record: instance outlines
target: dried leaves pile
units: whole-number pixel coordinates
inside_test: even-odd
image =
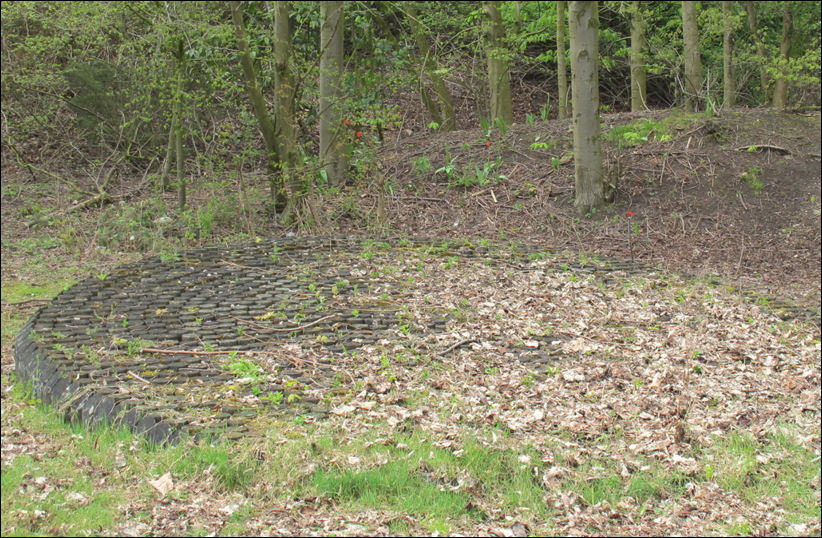
[[[368,292],[355,299],[363,309],[379,302],[381,308],[397,312],[397,322],[376,344],[333,357],[332,368],[339,373],[340,390],[305,395],[324,399],[330,409],[329,419],[313,426],[348,443],[364,439],[411,451],[391,437],[398,432],[421,432],[436,446],[460,455],[468,438],[490,449],[515,451],[523,468],[531,468],[545,493],[542,500],[559,515],[548,522],[525,510],[501,510],[498,500],[482,494],[471,497],[488,519],[453,521],[453,534],[512,536],[535,534],[706,534],[738,519],[765,533],[787,528],[781,499],[776,495],[751,504],[713,482],[695,478],[706,471],[699,452],[738,430],[762,438],[787,422],[803,433],[796,442],[820,455],[820,327],[800,321],[783,321],[765,307],[746,301],[720,287],[663,273],[585,272],[572,270],[557,256],[526,260],[521,256],[496,261],[411,250],[387,250],[372,256],[340,259],[355,277],[373,280]],[[126,513],[151,513],[151,523],[129,519],[117,527],[118,534],[186,534],[195,526],[217,533],[237,510],[252,505],[251,516],[243,523],[242,534],[358,535],[390,534],[399,522],[409,533],[431,533],[417,516],[380,510],[343,510],[327,498],[300,498],[273,503],[264,493],[276,485],[261,481],[248,496],[222,491],[211,476],[186,481],[170,476],[155,476],[149,484],[160,496],[152,507],[140,499],[123,508]],[[652,498],[641,505],[627,495],[613,507],[606,501],[592,505],[566,486],[568,478],[594,480],[605,476],[604,461],[612,462],[623,480],[653,462],[688,479],[683,496]],[[369,459],[342,453],[295,456],[291,480],[300,481],[327,463],[357,471],[389,464],[389,451]],[[274,351],[311,365],[320,356],[317,346],[288,343]],[[482,489],[467,471],[449,484],[451,490],[472,493]],[[8,444],[25,439],[25,432],[4,432],[4,462]],[[789,528],[799,534],[819,533],[818,521]],[[430,320],[447,318],[446,331],[432,331]],[[167,493],[182,488],[191,494],[181,499]],[[786,454],[766,453],[757,458],[785,458]],[[305,425],[293,424],[286,428],[298,432]],[[819,504],[819,476],[814,489]]]
[[[712,483],[703,487],[689,482],[685,499],[651,521],[636,503],[588,507],[577,494],[561,489],[561,482],[587,461],[614,460],[625,479],[650,459],[689,478],[705,470],[692,454],[737,430],[762,438],[787,422],[808,433],[799,442],[819,454],[820,380],[820,327],[796,321],[784,322],[766,308],[749,302],[720,288],[666,274],[587,274],[575,272],[556,258],[496,264],[476,259],[416,256],[406,252],[353,262],[352,275],[371,276],[394,294],[383,302],[395,302],[402,312],[393,334],[351,356],[335,358],[334,369],[361,381],[351,393],[332,397],[330,430],[346,432],[349,439],[385,432],[422,430],[459,456],[466,435],[491,448],[516,451],[533,446],[540,454],[545,501],[565,514],[550,525],[520,517],[543,532],[581,534],[592,528],[600,532],[703,534],[717,521],[731,521],[736,513],[764,529],[777,529],[779,499],[763,499],[754,509]],[[449,319],[446,333],[427,332],[425,320],[446,314]],[[473,525],[464,532],[509,535],[508,527]],[[491,503],[481,506],[493,521],[507,515]],[[527,466],[531,459],[523,454],[520,461]],[[288,352],[301,353],[294,345]]]

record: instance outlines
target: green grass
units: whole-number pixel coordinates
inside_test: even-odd
[[[666,125],[662,122],[649,119],[641,119],[635,123],[614,127],[604,135],[605,140],[612,142],[618,142],[627,146],[631,146],[650,141],[669,141],[671,137]]]
[[[437,483],[424,477],[413,462],[405,461],[395,461],[377,468],[359,471],[347,469],[317,471],[313,478],[313,486],[319,494],[327,496],[341,503],[351,503],[362,507],[387,509],[410,514],[439,516],[444,517],[459,517],[470,514],[464,507],[470,502],[466,494],[440,490]]]
[[[222,442],[212,445],[206,442],[194,445],[183,443],[176,446],[157,446],[125,429],[102,426],[92,430],[80,424],[68,424],[60,418],[53,408],[34,401],[30,391],[15,382],[9,394],[9,406],[19,406],[20,422],[27,431],[35,432],[57,450],[46,449],[49,457],[36,460],[28,455],[21,455],[2,467],[2,535],[17,534],[75,535],[104,534],[124,515],[118,507],[130,498],[139,497],[151,502],[158,495],[147,482],[171,471],[174,480],[201,480],[209,473],[221,491],[240,490],[256,482],[259,463],[246,442]],[[230,518],[237,530],[249,511],[241,509]],[[169,493],[171,497],[183,498],[188,493],[176,490]],[[134,488],[135,479],[139,486]]]
[[[118,513],[117,506],[124,496],[118,491],[106,490],[100,491],[93,480],[63,458],[38,462],[28,455],[23,455],[16,458],[12,464],[4,468],[2,475],[2,511],[3,515],[2,534],[47,534],[78,535],[96,533],[111,526],[114,522]],[[7,517],[16,514],[27,514],[28,517]]]
[[[172,463],[171,468],[176,475],[196,477],[207,471],[216,478],[220,486],[230,490],[245,487],[254,482],[259,465],[253,458],[248,458],[246,453],[234,451],[236,447],[223,443],[213,446],[203,443],[190,447],[180,446],[164,449]],[[163,468],[158,468],[157,472],[161,472]]]
[[[491,431],[467,431],[448,448],[438,447],[425,431],[398,433],[377,426],[373,434],[350,441],[326,423],[300,426],[270,422],[264,438],[159,448],[125,430],[103,428],[91,431],[81,426],[64,424],[49,407],[31,403],[31,394],[15,384],[8,401],[19,407],[26,430],[45,435],[58,450],[39,462],[24,454],[2,470],[3,534],[99,534],[120,524],[118,506],[131,499],[157,499],[147,482],[171,471],[175,482],[211,476],[218,492],[235,491],[244,499],[225,527],[240,535],[246,522],[271,500],[320,497],[329,499],[342,514],[372,509],[412,515],[427,532],[449,533],[454,525],[465,526],[488,517],[478,506],[499,506],[503,515],[518,515],[523,507],[538,521],[550,520],[555,510],[544,502],[544,495],[557,492],[544,489],[539,478],[545,470],[539,452],[527,446],[516,446],[503,430],[493,430],[499,439],[492,448],[479,441],[491,436]],[[786,426],[761,440],[744,433],[732,433],[706,449],[695,449],[692,453],[703,469],[691,477],[652,459],[640,458],[637,469],[627,476],[620,475],[617,459],[596,459],[569,466],[558,451],[553,458],[568,470],[559,490],[575,492],[589,507],[605,501],[614,506],[630,496],[640,507],[656,510],[661,500],[681,498],[689,481],[698,484],[714,481],[726,492],[734,492],[751,507],[764,498],[777,498],[789,524],[813,522],[819,516],[813,484],[821,469],[809,442],[800,435],[819,435]],[[716,532],[751,534],[754,522],[717,521]],[[416,530],[400,517],[389,525],[398,535]],[[59,485],[44,498],[34,480]],[[124,455],[128,463],[113,476],[117,451]],[[608,446],[619,438],[606,435],[596,442]],[[185,489],[168,493],[174,499],[186,499]],[[97,486],[102,477],[108,477],[105,486]],[[555,431],[547,441],[558,438]]]
[[[476,506],[489,504],[501,508],[503,513],[514,514],[523,506],[538,517],[547,517],[552,513],[542,500],[545,493],[537,479],[542,463],[533,450],[502,450],[481,445],[471,436],[466,436],[459,449],[438,447],[424,437],[422,431],[407,435],[395,435],[387,445],[364,446],[358,442],[343,448],[332,442],[315,445],[319,460],[328,462],[319,466],[305,486],[305,493],[330,498],[346,510],[377,508],[416,516],[429,531],[448,532],[447,521],[465,519],[480,521],[488,516]],[[357,465],[346,464],[349,455],[359,458]],[[529,464],[523,464],[519,458],[524,455],[530,458]],[[396,532],[403,531],[401,523]]]
[[[114,466],[114,456],[119,443],[123,444],[134,438],[129,432],[121,429],[103,428],[93,431],[63,423],[52,408],[29,402],[22,409],[23,418],[22,422],[29,431],[41,432],[53,438],[60,450],[49,453],[49,457],[37,460],[28,455],[20,455],[2,468],[2,534],[43,534],[78,535],[99,533],[114,523],[118,513],[117,507],[125,497],[125,489],[101,486],[101,481]],[[31,395],[17,383],[11,392],[11,401],[31,401]]]
[[[642,462],[640,469],[626,477],[622,477],[611,460],[606,461],[593,461],[580,466],[564,483],[563,489],[574,491],[590,506],[606,501],[614,507],[622,499],[631,498],[640,506],[651,500],[657,500],[681,496],[688,480],[686,476],[675,470],[667,469],[660,464],[650,460]]]
[[[794,524],[819,518],[818,493],[814,493],[814,480],[818,484],[820,472],[820,461],[812,450],[797,440],[807,434],[787,425],[759,440],[747,433],[733,432],[727,437],[719,440],[711,449],[713,478],[725,491],[733,491],[748,504],[754,505],[763,498],[780,499],[780,505],[787,513],[786,519]],[[819,435],[818,427],[815,434]]]
[[[50,299],[71,284],[74,281],[67,279],[56,279],[54,280],[45,280],[42,285],[34,285],[26,282],[15,280],[3,281],[0,290],[0,300],[7,305],[33,300]],[[22,326],[39,305],[38,303],[31,303],[31,307],[23,309],[9,307],[5,307],[2,316],[2,345],[11,345]]]

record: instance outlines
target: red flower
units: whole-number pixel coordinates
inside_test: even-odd
[[[355,134],[355,135],[357,138],[361,138],[362,134],[362,132],[361,131],[357,131]]]
[[[490,141],[486,141],[485,145],[487,146],[491,146],[491,142]]]
[[[632,217],[633,215],[634,214],[630,211],[628,211],[627,214],[628,217]]]
[[[350,123],[348,119],[345,119],[344,122],[345,125],[349,125]]]

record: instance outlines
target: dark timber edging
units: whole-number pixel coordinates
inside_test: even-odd
[[[242,399],[250,393],[224,366],[225,358],[247,351],[261,354],[281,343],[295,342],[321,351],[310,365],[289,361],[286,352],[268,358],[278,380],[255,387],[260,392],[280,395],[270,401],[265,414],[322,418],[328,410],[308,389],[330,389],[336,381],[328,357],[377,342],[396,321],[394,313],[375,308],[352,314],[351,300],[362,300],[368,290],[392,285],[349,269],[373,253],[424,249],[428,255],[476,259],[526,266],[533,255],[548,255],[536,245],[422,239],[377,241],[360,238],[315,238],[280,239],[192,249],[170,259],[152,257],[118,267],[104,278],[90,277],[67,289],[35,313],[18,334],[14,349],[17,379],[32,386],[35,397],[61,411],[70,420],[90,424],[122,424],[156,442],[176,442],[183,436],[223,435],[234,438],[243,435],[260,411],[249,410]],[[550,253],[549,258],[556,267],[606,280],[609,273],[646,274],[660,270],[615,260],[580,261],[580,256]],[[820,325],[819,309],[801,309],[780,300],[740,291],[750,301],[765,304],[785,319],[799,318]],[[425,331],[433,334],[446,331],[446,319],[426,319]],[[285,321],[284,329],[250,321],[267,318],[276,311]],[[163,349],[163,353],[142,352],[151,347]],[[214,351],[192,352],[196,347]]]

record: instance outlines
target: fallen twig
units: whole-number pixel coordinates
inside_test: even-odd
[[[53,299],[39,298],[32,299],[16,302],[4,303],[3,302],[4,306],[19,306],[31,303],[46,303],[51,301]]]
[[[464,339],[450,346],[441,352],[436,355],[441,356],[447,355],[450,352],[457,348],[467,344],[476,342],[476,339]]]
[[[231,317],[244,323],[252,325],[265,332],[283,332],[287,333],[302,330],[308,328],[328,319],[335,317],[339,314],[333,313],[329,315],[318,319],[306,324],[289,328],[271,328],[263,326],[253,322],[232,316]]]
[[[751,144],[751,145],[734,148],[735,151],[757,151],[765,149],[781,152],[787,154],[792,154],[792,152],[785,148],[778,146],[766,144]]]
[[[100,191],[97,195],[91,197],[70,207],[62,212],[65,214],[81,210],[86,208],[95,204],[99,204],[101,205],[109,200],[110,198],[109,194],[104,191]]]
[[[126,372],[128,374],[140,381],[146,384],[151,384],[150,382],[136,374],[130,370]]]
[[[178,350],[151,348],[142,348],[140,352],[160,354],[173,354],[196,355],[225,355],[234,352],[244,352],[248,353],[248,351],[242,350],[209,351],[200,351]]]

